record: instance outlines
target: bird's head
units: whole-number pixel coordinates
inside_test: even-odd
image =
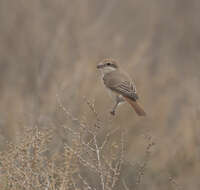
[[[108,59],[105,59],[102,61],[97,65],[97,69],[101,70],[103,74],[105,74],[113,71],[119,68],[118,67],[118,66],[115,60],[110,58],[106,58]]]

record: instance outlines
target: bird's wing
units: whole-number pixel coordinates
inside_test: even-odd
[[[108,74],[104,76],[104,83],[107,87],[116,92],[122,95],[135,101],[138,99],[138,96],[136,92],[136,88],[134,82],[130,80],[130,78],[126,75],[125,74],[120,72],[114,71],[115,72],[108,73]]]

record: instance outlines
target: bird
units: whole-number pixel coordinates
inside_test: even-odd
[[[146,113],[142,107],[138,102],[139,98],[138,94],[137,94],[135,82],[130,78],[128,74],[121,70],[121,69],[117,61],[111,58],[106,58],[97,64],[97,69],[100,70],[103,83],[106,88],[110,93],[111,97],[113,97],[115,101],[115,104],[110,112],[114,117],[117,108],[119,104],[126,102],[128,102],[133,108],[139,117],[140,116],[144,116],[147,114]]]

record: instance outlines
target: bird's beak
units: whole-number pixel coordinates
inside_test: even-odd
[[[101,63],[100,62],[97,66],[97,69],[99,69],[103,68],[103,64]]]

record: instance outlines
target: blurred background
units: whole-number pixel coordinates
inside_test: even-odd
[[[112,119],[112,127],[122,126],[130,130],[127,137],[128,149],[126,153],[126,158],[132,161],[141,159],[144,149],[144,144],[141,139],[141,134],[149,134],[155,139],[156,147],[145,175],[143,184],[148,184],[148,189],[169,189],[168,177],[172,175],[184,189],[200,189],[200,161],[200,62],[200,0],[176,0],[172,1],[156,0],[149,1],[141,0],[100,0],[72,0],[36,0],[32,1],[22,0],[15,1],[7,0],[0,0],[0,150],[4,150],[6,141],[17,141],[19,136],[23,131],[23,126],[47,126],[55,128],[57,132],[55,139],[62,139],[58,124],[66,122],[63,115],[59,114],[56,97],[58,93],[64,105],[78,118],[85,117],[90,120],[93,116],[89,112],[84,99],[95,100],[96,109],[102,118]],[[110,98],[101,83],[99,74],[96,69],[96,63],[107,57],[111,57],[117,60],[123,68],[135,79],[141,103],[148,114],[146,118],[139,118],[129,105],[125,104],[118,109],[116,117],[111,118],[109,111],[114,104],[110,104]],[[62,144],[61,140],[56,140],[55,150]]]

